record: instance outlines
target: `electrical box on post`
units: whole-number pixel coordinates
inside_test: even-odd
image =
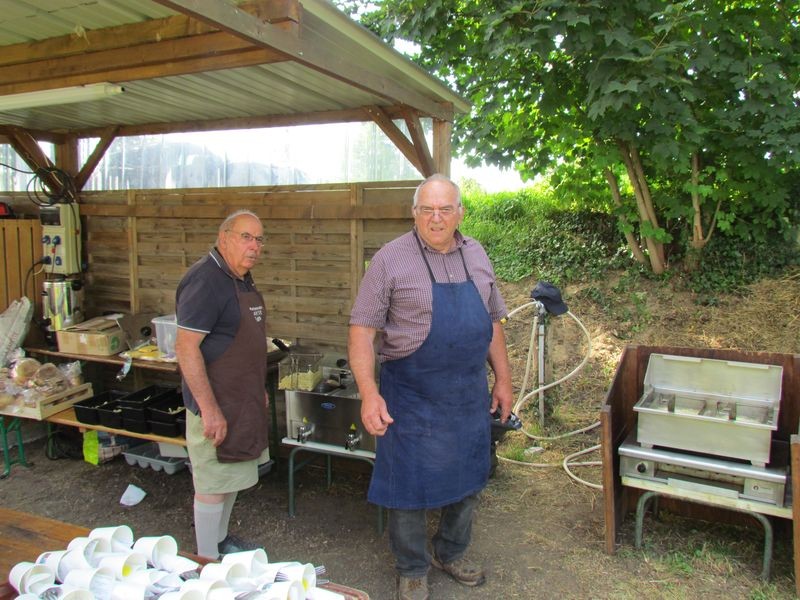
[[[78,203],[62,203],[49,206],[42,206],[40,210],[40,219],[42,226],[42,236],[44,272],[67,275],[81,272],[81,252],[82,246],[79,207]]]

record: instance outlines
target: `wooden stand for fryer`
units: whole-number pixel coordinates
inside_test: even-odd
[[[643,384],[650,354],[655,353],[777,365],[783,367],[782,390],[778,428],[773,437],[790,444],[792,479],[791,483],[792,501],[793,552],[796,592],[800,597],[800,437],[798,430],[800,419],[800,355],[794,354],[748,352],[733,350],[646,346],[628,346],[624,350],[617,370],[601,411],[601,443],[602,447],[606,553],[614,554],[618,545],[619,528],[626,513],[635,510],[637,502],[643,491],[623,485],[620,477],[618,448],[636,427],[636,414],[633,408],[643,392]],[[670,498],[662,504],[672,512],[709,521],[719,521],[722,513],[727,522],[741,522],[749,517],[739,513]]]

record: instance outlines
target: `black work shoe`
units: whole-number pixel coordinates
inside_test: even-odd
[[[427,576],[416,579],[398,576],[396,583],[396,600],[429,600]]]
[[[223,541],[218,543],[218,552],[222,555],[262,548],[262,546],[251,542],[246,541],[232,535],[227,535]]]
[[[449,563],[442,563],[434,556],[431,561],[432,566],[443,571],[448,574],[454,579],[463,585],[472,587],[482,585],[486,580],[484,571],[481,567],[470,562],[463,558],[460,558]]]

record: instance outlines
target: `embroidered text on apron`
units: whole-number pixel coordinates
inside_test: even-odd
[[[227,436],[217,448],[217,457],[220,462],[235,462],[256,459],[268,445],[268,413],[265,401],[266,361],[267,354],[264,300],[258,291],[241,292],[235,279],[234,284],[239,305],[240,317],[239,327],[232,343],[218,359],[207,365],[207,374],[216,399],[227,421]]]
[[[417,242],[431,279],[433,296],[431,330],[422,345],[406,358],[384,362],[381,370],[380,391],[394,420],[385,435],[377,438],[376,460],[368,495],[369,502],[391,508],[402,509],[436,508],[456,502],[484,488],[488,479],[490,456],[490,402],[486,370],[486,362],[492,335],[492,322],[468,270],[460,248],[467,281],[460,283],[437,283],[418,237]]]

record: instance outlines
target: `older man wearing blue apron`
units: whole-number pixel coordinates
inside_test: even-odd
[[[421,183],[414,196],[414,230],[390,242],[374,256],[362,282],[350,319],[349,356],[362,402],[362,419],[368,432],[378,436],[375,465],[368,495],[369,501],[389,508],[389,536],[397,574],[397,597],[401,600],[427,600],[427,575],[430,565],[442,570],[464,585],[475,586],[485,582],[484,570],[463,558],[470,541],[473,511],[488,478],[490,463],[490,413],[500,406],[503,422],[510,414],[513,397],[505,340],[500,322],[507,310],[496,286],[492,266],[480,243],[457,232],[463,213],[458,187],[443,175],[434,175]],[[428,552],[426,510],[442,509],[438,530],[431,542],[433,553]],[[380,388],[376,385],[374,344],[377,335],[381,365]],[[493,369],[496,381],[490,395],[487,383],[486,361]]]
[[[238,492],[256,484],[258,480],[258,466],[269,459],[267,447],[268,415],[265,386],[266,370],[266,317],[264,300],[255,287],[250,272],[260,256],[263,240],[263,229],[258,217],[249,211],[238,211],[227,218],[220,227],[216,247],[191,267],[179,284],[176,295],[177,325],[176,351],[183,379],[183,396],[187,411],[187,448],[191,462],[194,488],[194,519],[198,555],[214,559],[223,554],[259,547],[227,533],[231,512]]]

